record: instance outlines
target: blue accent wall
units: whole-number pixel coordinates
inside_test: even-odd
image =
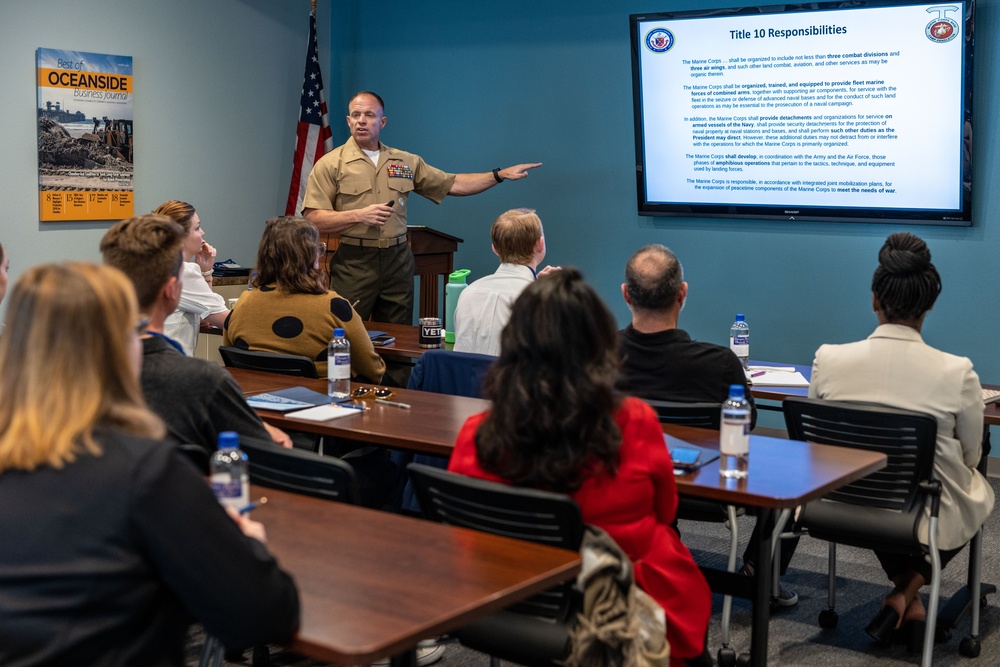
[[[636,214],[635,161],[628,14],[739,4],[665,0],[649,2],[591,0],[485,3],[450,0],[420,3],[391,0],[378,3],[337,3],[358,30],[350,36],[351,68],[337,84],[344,102],[354,90],[370,87],[386,99],[385,143],[419,153],[431,164],[452,172],[479,171],[531,160],[545,163],[524,181],[504,184],[473,198],[450,198],[438,207],[424,200],[412,201],[411,223],[430,225],[464,238],[456,263],[480,276],[493,270],[496,263],[488,244],[488,224],[504,209],[523,206],[537,209],[545,226],[549,263],[579,266],[625,325],[629,318],[619,290],[627,257],[645,243],[670,245],[683,262],[691,293],[680,323],[697,338],[723,344],[735,313],[744,311],[751,326],[752,357],[808,364],[820,343],[850,341],[867,336],[877,323],[871,311],[870,282],[880,247],[888,233],[906,228],[928,240],[945,288],[923,331],[929,344],[971,358],[984,381],[1000,383],[1000,360],[992,332],[1000,331],[1000,236],[996,109],[1000,107],[997,67],[998,2],[979,0],[977,22],[974,152],[976,221],[971,228],[641,217]],[[335,12],[332,23],[332,42],[344,38]],[[927,128],[927,146],[933,146],[934,128]]]
[[[545,163],[522,182],[503,184],[472,198],[448,198],[440,207],[414,196],[410,222],[429,225],[464,238],[456,263],[481,276],[497,264],[488,243],[488,225],[502,210],[524,206],[537,208],[545,224],[550,263],[579,266],[625,325],[629,315],[618,293],[626,258],[643,243],[662,242],[679,253],[692,289],[681,324],[697,338],[723,344],[735,312],[747,313],[754,357],[809,363],[818,344],[861,339],[875,326],[868,289],[879,246],[895,226],[641,217],[636,214],[632,101],[628,19],[630,13],[732,5],[736,2],[563,0],[484,3],[465,0],[400,1],[319,0],[320,48],[335,139],[345,139],[344,114],[349,94],[365,87],[381,92],[387,103],[386,143],[422,154],[431,164],[453,172],[478,172],[527,160]],[[264,219],[284,211],[308,24],[308,2],[261,0],[46,0],[8,0],[0,3],[3,145],[0,162],[1,240],[12,252],[12,281],[30,264],[68,258],[98,260],[97,244],[108,223],[40,223],[37,219],[34,56],[37,46],[133,55],[136,75],[136,211],[147,211],[165,199],[180,198],[194,203],[220,256],[252,264]],[[972,228],[911,227],[930,243],[945,289],[924,328],[930,344],[972,358],[984,381],[1000,383],[1000,357],[990,336],[999,330],[1000,196],[997,145],[999,0],[979,0],[977,23],[974,154],[976,223]],[[926,141],[932,153],[935,128],[927,128]]]

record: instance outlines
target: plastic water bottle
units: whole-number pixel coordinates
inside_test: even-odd
[[[746,478],[748,470],[749,440],[751,421],[751,410],[742,385],[735,384],[730,386],[729,397],[723,404],[721,410],[720,435],[720,475],[729,478]]]
[[[471,271],[467,269],[462,269],[452,272],[449,276],[448,282],[445,287],[445,343],[455,343],[455,334],[454,315],[460,294],[467,286],[467,277]]]
[[[218,433],[218,450],[210,457],[210,478],[211,486],[219,502],[226,507],[231,507],[236,510],[240,510],[249,504],[248,458],[244,452],[239,449],[239,434],[230,430]]]
[[[735,322],[732,324],[730,332],[730,348],[740,361],[745,371],[748,370],[749,350],[749,327],[745,320],[744,314],[737,314]]]
[[[351,392],[351,365],[350,344],[346,337],[343,328],[335,328],[328,349],[328,396],[333,400],[349,397]]]

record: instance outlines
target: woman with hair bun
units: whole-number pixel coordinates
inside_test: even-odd
[[[942,567],[963,548],[992,510],[995,496],[989,484],[976,469],[981,456],[984,405],[979,380],[968,358],[952,355],[927,345],[921,337],[921,327],[942,288],[939,274],[931,261],[931,254],[924,241],[909,233],[890,234],[879,253],[879,264],[872,281],[872,306],[880,324],[866,340],[842,345],[822,345],[815,354],[809,396],[822,399],[863,402],[926,413],[938,421],[933,475],[942,485],[938,531]],[[865,631],[881,643],[889,643],[893,630],[908,625],[912,636],[921,634],[926,612],[918,591],[930,578],[931,567],[920,553],[904,555],[875,551],[878,559],[894,587]],[[918,528],[921,543],[928,544],[928,520],[926,515]]]

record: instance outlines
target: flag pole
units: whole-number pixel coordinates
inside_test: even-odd
[[[300,215],[309,174],[315,162],[332,148],[332,137],[323,90],[316,34],[315,0],[311,0],[311,12],[309,22],[309,31],[303,83],[301,91],[299,119],[296,128],[296,144],[293,159],[293,168],[288,197],[286,203],[285,215]]]

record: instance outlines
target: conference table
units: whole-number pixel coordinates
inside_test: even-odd
[[[762,403],[757,403],[757,407],[761,409],[781,411],[781,401],[789,397],[808,397],[808,387],[756,386],[751,384],[751,393],[756,401],[766,401]],[[811,382],[811,365],[806,365],[757,361],[752,360],[748,363],[755,366],[767,366],[793,368]],[[984,429],[993,426],[1000,426],[1000,403],[995,402],[985,406],[984,417]],[[986,389],[1000,389],[1000,385],[988,384],[981,384]],[[988,429],[984,433],[984,442],[988,440]]]
[[[888,458],[882,453],[750,434],[748,477],[739,480],[720,477],[718,458],[687,474],[676,477],[679,495],[731,505],[754,506],[757,511],[757,522],[762,535],[756,556],[757,570],[753,578],[705,566],[701,568],[713,591],[749,599],[752,603],[750,663],[756,667],[766,665],[771,594],[773,582],[772,536],[780,510],[791,510],[885,467]],[[677,425],[663,424],[669,447],[688,444],[719,451],[719,431]]]
[[[325,422],[312,422],[294,419],[294,414],[262,410],[257,410],[263,420],[279,428],[359,441],[416,452],[449,457],[460,428],[469,417],[489,409],[491,402],[482,399],[403,389],[393,389],[392,401],[409,405],[409,409],[384,404],[376,400],[354,400],[355,404],[364,404],[370,410]],[[326,394],[326,380],[311,379],[235,368],[227,368],[245,395],[249,395],[301,386]],[[352,383],[352,387],[373,386]]]
[[[365,321],[364,325],[369,332],[376,331],[385,332],[395,337],[395,341],[387,345],[381,346],[375,346],[375,351],[384,358],[412,364],[428,349],[435,348],[422,348],[419,344],[419,337],[420,327],[412,325]]]
[[[757,507],[764,535],[771,536],[777,511],[796,507],[884,467],[886,459],[884,455],[864,451],[761,436],[751,435],[750,473],[745,481],[720,478],[717,460],[688,475],[677,478],[679,494],[725,503]],[[406,410],[370,401],[372,410],[356,415],[319,423],[296,421],[292,416],[270,411],[258,411],[262,418],[275,426],[364,441],[407,450],[448,456],[462,424],[468,416],[489,408],[489,401],[419,391],[398,390],[392,400],[409,403],[412,409]],[[766,666],[771,572],[771,539],[762,539],[757,561],[760,565],[757,576],[750,578],[708,568],[704,571],[713,590],[749,598],[753,603],[751,665]],[[229,368],[230,372],[247,394],[298,386],[324,391],[326,382]],[[665,436],[705,447],[718,449],[718,431],[664,424]]]
[[[472,621],[570,579],[577,575],[581,560],[576,552],[272,489],[253,486],[252,497],[267,496],[268,502],[254,511],[253,517],[266,525],[269,548],[281,566],[295,577],[301,601],[301,625],[288,647],[315,660],[344,665],[366,664],[390,656],[394,665],[415,665],[416,642],[451,632]]]

